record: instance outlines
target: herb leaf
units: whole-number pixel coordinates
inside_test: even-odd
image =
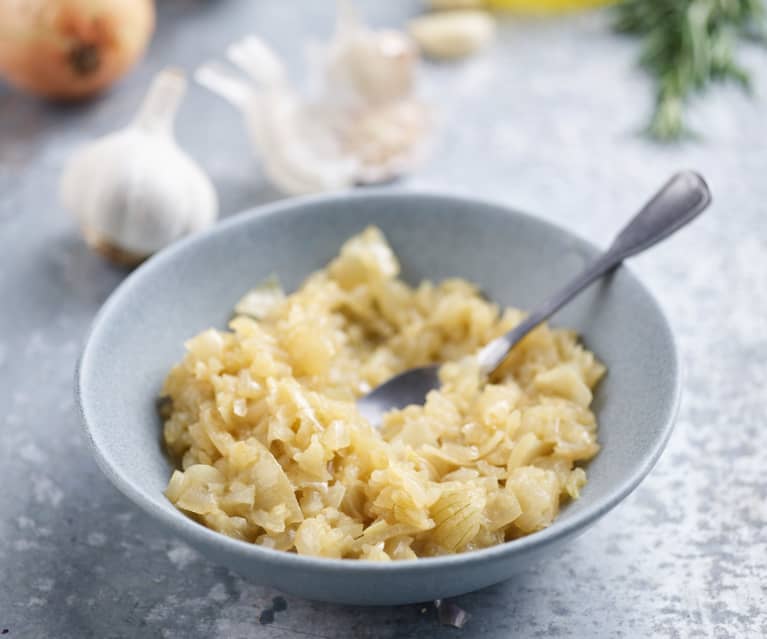
[[[614,28],[619,32],[639,37],[643,40],[640,63],[656,81],[657,89],[655,109],[648,127],[649,136],[665,142],[677,140],[690,133],[684,126],[684,108],[689,97],[708,88],[713,82],[733,81],[746,90],[750,90],[749,74],[735,62],[734,52],[737,41],[753,39],[765,41],[765,9],[763,0],[623,0],[614,9]]]

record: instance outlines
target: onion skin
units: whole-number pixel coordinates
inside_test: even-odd
[[[89,97],[107,88],[130,69],[143,52],[154,29],[155,15],[153,0],[0,0],[0,73],[9,84],[37,96],[58,100],[74,100]]]

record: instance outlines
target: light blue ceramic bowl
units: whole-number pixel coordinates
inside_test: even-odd
[[[674,341],[667,322],[653,297],[625,267],[584,293],[554,319],[554,323],[577,329],[609,370],[595,397],[602,451],[588,466],[589,481],[579,500],[566,506],[551,527],[524,538],[484,550],[446,557],[387,563],[307,558],[233,540],[197,524],[174,508],[162,494],[172,468],[164,453],[155,400],[168,369],[183,355],[183,341],[208,326],[224,327],[235,302],[249,288],[273,272],[292,290],[312,271],[327,264],[345,239],[374,223],[385,232],[402,263],[404,277],[411,282],[457,276],[477,282],[490,297],[502,304],[529,308],[571,276],[597,251],[593,246],[552,225],[501,206],[445,195],[362,191],[356,194],[292,200],[245,213],[163,251],[134,272],[107,301],[96,319],[81,359],[77,379],[77,396],[96,459],[108,478],[130,499],[203,554],[254,581],[311,599],[360,604],[393,604],[426,601],[471,591],[506,579],[536,559],[557,557],[558,549],[625,498],[652,468],[671,432],[681,386]]]

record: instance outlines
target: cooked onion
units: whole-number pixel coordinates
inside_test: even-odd
[[[146,46],[154,27],[154,6],[152,0],[3,0],[0,4],[0,73],[10,84],[36,95],[57,99],[75,99],[89,96],[109,86],[126,72],[135,62]]]

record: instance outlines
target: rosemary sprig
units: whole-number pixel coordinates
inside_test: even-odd
[[[764,41],[765,9],[763,0],[622,0],[615,8],[615,30],[643,38],[640,63],[655,79],[657,86],[656,105],[647,130],[650,136],[661,141],[676,140],[689,133],[684,124],[684,110],[686,102],[691,95],[706,89],[714,82],[733,81],[749,91],[750,87],[749,74],[735,62],[735,45],[740,40],[755,38]]]

